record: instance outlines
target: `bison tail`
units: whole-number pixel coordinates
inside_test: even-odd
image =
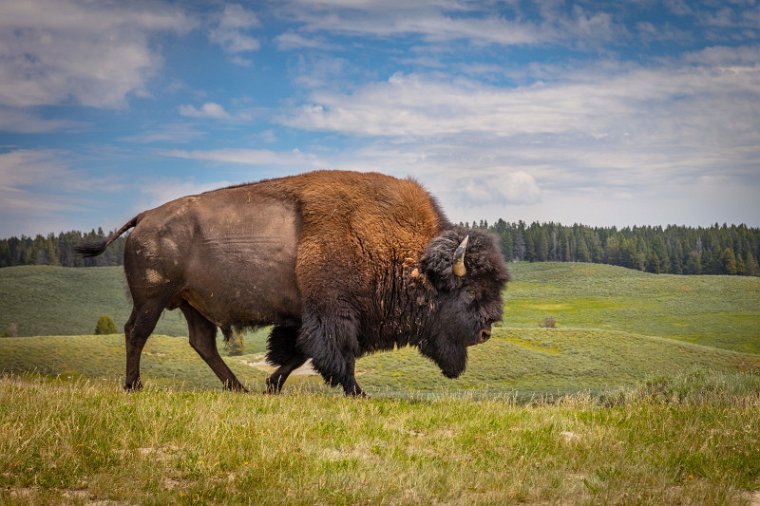
[[[81,255],[85,257],[94,257],[103,253],[109,245],[125,232],[130,229],[136,226],[139,220],[140,214],[132,219],[109,237],[105,239],[97,241],[84,241],[74,247],[74,250]]]
[[[94,257],[99,255],[103,253],[108,245],[108,241],[105,239],[101,241],[84,241],[74,247],[74,250],[81,255],[85,257]]]

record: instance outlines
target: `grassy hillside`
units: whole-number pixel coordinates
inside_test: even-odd
[[[487,344],[472,348],[467,371],[457,380],[445,379],[435,365],[413,349],[408,348],[363,357],[357,363],[358,382],[373,395],[390,396],[477,396],[510,395],[525,398],[590,390],[597,393],[615,391],[638,384],[648,378],[671,377],[696,370],[724,373],[739,371],[760,372],[760,356],[729,351],[663,339],[619,332],[552,329],[500,329]],[[124,375],[124,348],[122,335],[108,336],[59,336],[0,339],[0,371],[16,373],[34,372],[54,376],[99,378],[112,381]],[[143,381],[147,384],[169,386],[182,389],[219,389],[221,383],[190,347],[186,338],[152,336],[147,343],[142,360]],[[263,391],[267,368],[262,365],[266,334],[262,332],[247,338],[245,356],[224,358],[241,380],[253,391]],[[285,389],[295,386],[339,395],[341,391],[327,389],[316,376],[291,376]]]
[[[18,336],[48,335],[77,335],[93,333],[99,316],[106,313],[114,319],[118,329],[122,329],[130,314],[131,304],[122,267],[82,268],[71,268],[40,266],[20,266],[0,269],[0,332],[4,331],[9,323],[14,322],[18,325]],[[165,311],[155,332],[168,335],[187,335],[187,327],[181,314],[177,311]]]
[[[561,328],[571,328],[618,331],[670,338],[743,352],[760,353],[760,277],[656,275],[622,268],[596,264],[544,263],[519,263],[510,265],[514,280],[509,286],[506,295],[505,325],[509,327],[533,328],[546,317],[553,316]]]
[[[472,349],[468,371],[456,382],[443,378],[437,368],[412,348],[361,358],[357,364],[360,383],[371,391],[394,395],[467,392],[483,395],[508,392],[523,396],[591,389],[596,391],[627,387],[647,377],[668,376],[697,369],[723,372],[758,369],[760,346],[760,278],[709,276],[657,276],[610,266],[587,264],[517,264],[511,265],[514,281],[507,290],[505,319],[489,343]],[[99,378],[116,378],[124,373],[123,336],[90,336],[98,314],[113,314],[119,327],[127,317],[130,306],[120,268],[74,269],[47,267],[0,268],[0,313],[3,322],[17,321],[22,334],[47,332],[60,337],[0,339],[0,371],[18,372],[31,371],[52,375],[59,374]],[[217,379],[187,344],[187,339],[155,336],[149,340],[143,363],[145,381],[196,388],[218,388]],[[262,390],[265,371],[260,366],[265,345],[266,329],[246,337],[246,356],[227,359],[235,371],[253,390]],[[165,312],[156,334],[171,330],[173,334],[186,335],[186,326],[178,312]],[[297,377],[290,380],[316,390],[322,388],[317,378]],[[541,329],[538,324],[551,315],[558,323],[558,329]]]
[[[760,353],[760,277],[654,275],[617,267],[595,264],[551,263],[518,263],[509,265],[514,279],[506,293],[505,326],[512,328],[536,328],[545,317],[553,316],[560,327],[589,330],[611,330],[670,338],[743,352]],[[80,335],[92,333],[100,314],[111,314],[120,330],[128,317],[131,305],[121,267],[77,269],[54,267],[25,266],[0,269],[0,332],[11,322],[18,323],[19,335]],[[186,325],[179,311],[165,311],[155,333],[167,335],[187,335]]]

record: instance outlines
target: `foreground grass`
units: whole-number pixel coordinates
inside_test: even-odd
[[[507,399],[473,400],[442,398],[428,400],[382,399],[355,400],[317,394],[292,393],[281,396],[243,395],[220,392],[152,389],[133,395],[121,393],[115,383],[90,380],[61,381],[27,376],[0,377],[0,502],[11,504],[97,503],[102,504],[367,504],[457,504],[564,503],[749,504],[760,487],[760,377],[751,373],[685,375],[672,380],[655,380],[608,400],[580,394],[549,404],[519,404]]]

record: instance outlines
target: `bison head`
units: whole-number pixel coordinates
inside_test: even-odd
[[[421,259],[420,265],[430,283],[429,304],[431,311],[418,345],[421,353],[430,358],[440,367],[444,375],[450,378],[457,378],[465,369],[467,357],[467,347],[490,339],[492,323],[502,320],[503,305],[500,293],[510,278],[503,258],[492,236],[481,231],[455,227],[444,232],[431,241]]]

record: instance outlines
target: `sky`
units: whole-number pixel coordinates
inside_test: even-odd
[[[139,212],[180,196],[225,186],[322,169],[376,171],[417,180],[436,196],[451,221],[536,221],[597,226],[746,224],[760,227],[760,5],[757,0],[504,1],[296,0],[241,2],[162,1],[0,0],[0,237],[98,228],[116,229]]]

